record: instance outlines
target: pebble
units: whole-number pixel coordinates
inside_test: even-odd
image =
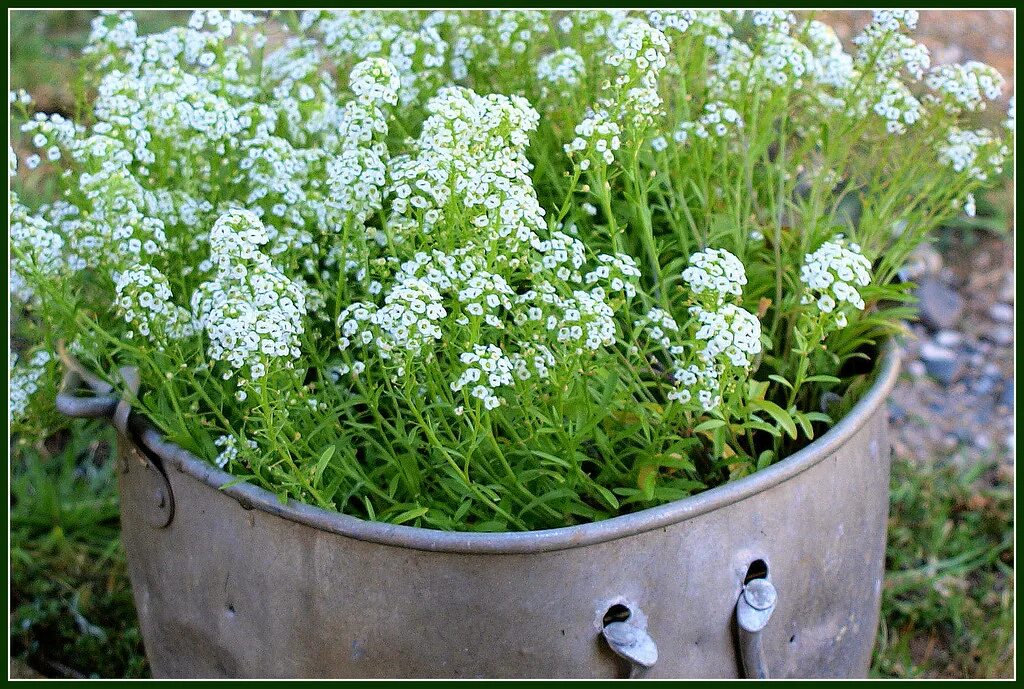
[[[957,292],[947,287],[937,280],[930,278],[925,278],[920,282],[917,292],[921,319],[929,326],[936,330],[948,330],[954,327],[959,321],[964,309],[964,300]]]
[[[888,407],[889,417],[892,422],[901,422],[907,419],[906,409],[901,406],[890,401]]]
[[[921,346],[920,357],[923,362],[928,374],[943,384],[948,386],[957,378],[963,367],[963,363],[955,351],[931,342],[926,342]]]
[[[1007,380],[1001,394],[998,402],[999,406],[1003,407],[1009,410],[1014,409],[1014,389],[1015,385],[1013,380]]]
[[[935,342],[944,347],[951,348],[957,347],[962,341],[962,335],[956,331],[948,330],[940,330],[935,336]]]
[[[972,386],[972,391],[978,395],[988,395],[995,387],[997,380],[990,376],[986,375],[977,379]]]
[[[924,377],[927,373],[926,367],[924,363],[918,359],[912,359],[907,365],[907,370],[913,377],[918,378]]]
[[[1005,276],[999,293],[999,299],[1010,304],[1015,301],[1016,286],[1014,271],[1008,271]]]
[[[1014,333],[1012,328],[1008,326],[1000,326],[990,330],[986,333],[987,339],[996,344],[1005,347],[1011,345],[1014,340]]]
[[[993,320],[1000,323],[1012,323],[1014,314],[1012,306],[1004,303],[995,303],[990,307],[988,312],[990,317]]]
[[[900,272],[902,277],[908,280],[917,281],[924,276],[937,274],[942,269],[942,255],[929,244],[921,244],[911,252],[906,264]]]

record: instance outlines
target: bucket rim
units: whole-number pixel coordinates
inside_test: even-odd
[[[237,478],[164,438],[151,424],[143,421],[138,438],[145,448],[162,460],[165,471],[176,470],[234,499],[245,509],[255,509],[323,531],[363,541],[407,549],[464,554],[527,554],[571,549],[608,542],[671,526],[744,500],[788,481],[830,457],[867,423],[884,402],[898,377],[901,353],[892,341],[882,351],[882,361],[872,385],[843,418],[825,433],[800,450],[777,463],[742,478],[685,498],[629,514],[567,527],[517,532],[471,532],[449,531],[371,521],[291,500],[284,504],[270,491],[250,483],[233,483]]]

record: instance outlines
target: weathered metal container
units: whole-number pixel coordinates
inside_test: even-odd
[[[72,371],[57,404],[63,412],[77,416],[108,416],[118,428],[123,541],[141,627],[153,673],[162,677],[618,677],[630,674],[655,678],[766,676],[775,677],[863,677],[868,669],[878,621],[888,514],[889,451],[885,399],[899,371],[897,355],[890,350],[870,391],[840,423],[801,452],[751,476],[677,502],[601,522],[547,531],[491,534],[445,532],[370,522],[300,504],[282,505],[270,492],[242,483],[221,489],[233,477],[168,443],[97,380],[86,381],[99,396],[75,397],[83,378]]]

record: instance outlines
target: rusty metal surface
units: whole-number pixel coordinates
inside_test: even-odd
[[[890,351],[872,390],[840,424],[800,453],[747,478],[665,506],[593,524],[549,531],[497,534],[458,534],[372,523],[302,505],[280,505],[272,495],[251,485],[217,489],[231,477],[163,440],[150,428],[140,427],[134,439],[143,446],[143,470],[136,470],[133,442],[121,442],[121,460],[130,470],[120,473],[123,539],[147,653],[156,677],[620,677],[630,673],[629,663],[610,649],[602,633],[609,609],[618,604],[645,616],[644,628],[657,648],[657,660],[643,677],[737,677],[740,673],[735,610],[751,562],[763,560],[779,596],[770,622],[759,634],[768,677],[863,677],[867,672],[879,614],[888,506],[889,453],[884,399],[895,378],[899,361]],[[163,518],[147,470],[165,474],[174,505],[168,524],[155,526]]]

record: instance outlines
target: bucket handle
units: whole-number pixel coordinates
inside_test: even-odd
[[[603,637],[613,652],[628,662],[630,669],[629,678],[636,678],[656,663],[658,658],[658,648],[646,629],[646,617],[638,608],[636,611],[629,611],[628,616],[624,619],[609,622],[604,625],[602,631]]]
[[[763,646],[761,633],[768,623],[775,608],[777,600],[777,590],[767,578],[756,578],[744,584],[736,606],[736,617],[739,641],[739,652],[743,676],[750,679],[768,679],[767,661]]]
[[[65,367],[65,374],[54,403],[58,411],[68,417],[103,419],[110,423],[117,429],[120,443],[125,443],[125,449],[146,471],[144,481],[148,481],[146,519],[149,524],[157,528],[169,526],[174,514],[174,498],[172,489],[161,460],[146,448],[141,439],[144,428],[138,416],[134,415],[127,397],[136,397],[140,386],[140,377],[137,369],[130,367],[122,367],[119,372],[126,394],[122,396],[113,393],[113,387],[90,372],[65,349],[62,342],[58,342],[57,351]],[[91,396],[80,396],[76,392],[89,389],[95,394]]]
[[[99,418],[112,420],[121,398],[114,393],[111,386],[90,372],[72,355],[65,348],[63,342],[58,342],[56,348],[59,357],[64,365],[65,373],[55,400],[56,410],[66,416],[74,418]],[[80,396],[75,392],[86,389],[96,393],[92,396]]]

